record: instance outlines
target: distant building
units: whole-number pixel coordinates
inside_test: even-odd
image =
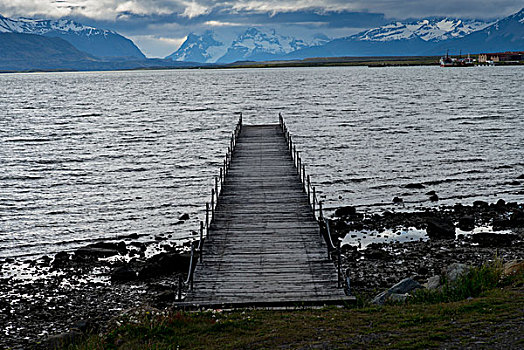
[[[524,51],[520,51],[516,52],[512,52],[492,53],[483,53],[479,54],[478,58],[478,62],[481,63],[486,63],[490,61],[493,62],[501,62],[516,61],[520,61],[524,60]]]

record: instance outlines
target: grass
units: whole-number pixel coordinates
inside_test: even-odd
[[[420,292],[406,305],[369,306],[366,302],[347,308],[328,307],[321,309],[281,310],[251,310],[192,312],[173,311],[163,314],[153,309],[145,310],[125,317],[107,333],[92,336],[83,344],[70,348],[79,350],[98,349],[263,349],[286,348],[326,348],[423,349],[440,347],[459,348],[478,345],[480,340],[483,344],[498,344],[502,340],[513,339],[510,348],[524,344],[521,332],[524,306],[524,277],[522,273],[510,278],[502,278],[500,262],[496,262],[472,270],[456,282],[447,284],[441,291],[429,293]]]
[[[444,281],[442,288],[435,290],[420,289],[414,293],[412,302],[417,303],[432,303],[457,301],[480,296],[485,292],[493,289],[499,286],[505,286],[517,282],[517,280],[512,280],[508,277],[503,277],[503,262],[499,259],[495,258],[493,262],[489,262],[479,267],[472,268],[466,273],[455,281]]]

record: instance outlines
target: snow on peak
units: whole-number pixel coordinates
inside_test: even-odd
[[[283,55],[304,48],[312,46],[318,46],[327,43],[330,39],[326,36],[322,34],[317,34],[310,40],[301,39],[279,34],[274,29],[270,29],[254,27],[249,27],[234,36],[228,37],[219,37],[217,33],[209,30],[201,34],[190,33],[179,49],[165,58],[180,61],[189,61],[206,63],[225,62],[231,62],[237,60],[249,59],[266,55]]]
[[[217,40],[213,31],[209,30],[200,35],[193,33],[188,34],[184,42],[177,51],[165,58],[167,59],[171,59],[175,61],[185,61],[204,62],[208,62],[213,59],[218,55],[223,55],[226,51],[222,49],[223,43]],[[218,48],[219,53],[216,52]]]
[[[354,39],[365,41],[380,41],[407,40],[415,38],[419,38],[425,41],[440,41],[449,39],[462,37],[470,33],[487,27],[490,23],[474,20],[466,20],[443,18],[425,19],[409,23],[396,22],[381,27],[368,30],[351,37]]]
[[[72,32],[88,36],[93,35],[102,35],[115,34],[115,32],[107,30],[103,30],[81,24],[68,19],[52,20],[48,20],[24,18],[13,19],[4,17],[0,15],[0,32],[11,33],[19,33],[43,35],[51,31],[68,32]]]

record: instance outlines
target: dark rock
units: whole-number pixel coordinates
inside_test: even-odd
[[[60,252],[56,254],[54,259],[52,265],[57,268],[61,268],[67,266],[67,265],[70,261],[70,256],[68,253],[64,252]]]
[[[111,273],[111,281],[114,282],[126,282],[136,280],[137,276],[136,272],[128,266],[127,265],[125,266],[121,266],[114,269]]]
[[[93,244],[92,244],[87,247],[94,248],[98,248],[110,250],[116,250],[118,253],[123,255],[127,253],[127,249],[125,241],[121,241],[117,243],[111,242],[100,242]]]
[[[489,204],[487,202],[483,201],[474,201],[473,204],[474,207],[487,209],[489,206]]]
[[[80,320],[78,321],[77,321],[73,324],[72,328],[81,332],[85,334],[86,333],[90,332],[96,329],[95,324],[90,320]]]
[[[411,183],[409,184],[408,184],[404,186],[405,188],[414,189],[422,189],[426,187],[423,184],[419,183]]]
[[[337,217],[343,217],[353,215],[357,214],[356,213],[356,208],[352,206],[347,206],[336,209],[336,210],[334,214]]]
[[[160,253],[148,259],[143,268],[139,271],[138,278],[141,280],[168,274],[176,272],[187,272],[189,267],[189,263],[190,257],[187,255],[178,254],[174,253]]]
[[[520,175],[516,178],[519,179],[524,179],[524,174]]]
[[[186,221],[190,219],[190,218],[189,214],[186,213],[182,215],[179,217],[180,222],[181,221]]]
[[[58,349],[67,348],[71,345],[78,344],[84,337],[82,333],[78,331],[74,330],[66,333],[63,333],[51,336],[46,340],[46,348],[51,349]]]
[[[427,275],[429,272],[428,268],[423,266],[421,267],[417,270],[417,274],[420,275]]]
[[[459,229],[460,229],[464,231],[472,231],[475,227],[475,218],[471,216],[464,216],[460,218],[458,224]]]
[[[524,211],[516,210],[518,211],[514,211],[511,215],[510,220],[514,228],[515,227],[524,227]]]
[[[373,304],[377,304],[381,305],[385,303],[391,295],[397,294],[405,294],[422,287],[418,282],[410,278],[405,278],[405,279],[391,287],[391,288],[377,295],[372,301]]]
[[[369,248],[369,247],[363,252],[365,257],[369,259],[380,260],[386,260],[390,258],[390,254],[386,251],[382,249],[374,248]]]
[[[435,195],[437,193],[433,190],[428,192],[425,194],[430,196],[432,195]]]
[[[49,257],[45,255],[39,259],[39,265],[43,267],[49,267],[52,259]]]
[[[472,241],[482,247],[504,247],[511,246],[513,242],[519,237],[513,234],[498,234],[491,232],[480,232],[472,235]]]
[[[455,239],[455,227],[452,221],[446,218],[446,219],[431,218],[427,220],[427,226],[426,231],[429,238],[434,239]]]
[[[394,197],[393,199],[393,203],[397,204],[402,203],[403,203],[403,199],[398,197]]]
[[[438,201],[439,199],[438,195],[436,194],[434,194],[430,196],[429,199],[431,201]]]
[[[113,256],[119,254],[118,250],[101,248],[91,247],[93,246],[90,246],[82,248],[76,250],[75,252],[75,256],[77,257],[84,258],[101,258]]]
[[[503,199],[499,199],[496,203],[496,206],[499,207],[503,207],[507,204],[506,203]]]
[[[515,180],[512,181],[507,184],[514,186],[517,186],[521,184],[519,181]]]

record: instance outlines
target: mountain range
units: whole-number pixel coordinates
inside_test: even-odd
[[[6,71],[21,70],[91,70],[172,67],[185,67],[210,64],[227,64],[232,62],[245,61],[293,60],[317,57],[396,56],[425,56],[442,55],[449,50],[451,54],[505,51],[522,51],[524,47],[524,8],[511,16],[492,22],[451,18],[429,18],[407,22],[395,22],[379,27],[366,30],[350,36],[332,39],[321,33],[307,37],[297,37],[293,35],[285,35],[264,27],[237,28],[235,34],[228,36],[209,30],[200,34],[190,33],[178,49],[164,59],[148,59],[132,41],[113,31],[88,26],[69,20],[41,20],[24,18],[12,19],[0,16],[0,70]]]
[[[4,17],[0,15],[0,33],[9,33],[30,34],[63,39],[71,44],[77,49],[93,56],[104,58],[121,58],[142,59],[146,58],[139,48],[130,40],[113,31],[86,26],[70,20],[42,20],[22,18],[18,19],[12,19]]]
[[[278,34],[274,31],[257,28],[248,28],[233,40],[229,42],[217,39],[217,34],[212,31],[207,31],[201,35],[190,33],[180,48],[166,58],[177,61],[191,61],[203,63],[229,63],[237,61],[290,60],[317,57],[368,56],[411,56],[442,55],[448,50],[457,54],[461,51],[465,53],[476,53],[492,51],[508,51],[524,49],[524,8],[517,13],[495,22],[487,22],[479,20],[448,18],[429,18],[407,23],[397,22],[371,29],[346,37],[330,39],[320,34],[313,40],[306,40]]]

